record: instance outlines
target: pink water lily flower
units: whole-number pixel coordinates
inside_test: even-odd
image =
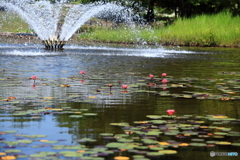
[[[154,78],[154,75],[153,74],[149,74],[149,78],[152,78],[150,79]]]
[[[167,79],[163,79],[162,82],[163,83],[167,83],[169,81]]]
[[[35,81],[37,78],[37,76],[32,76],[31,79],[34,80],[34,84],[35,86]]]
[[[84,75],[86,72],[82,70],[83,71],[79,71],[81,72],[79,73]]]
[[[123,90],[124,89],[127,89],[128,87],[128,85],[122,85]]]
[[[165,77],[167,76],[167,73],[162,73],[162,76]]]
[[[32,76],[31,78],[32,80],[36,80],[37,78],[37,76]]]
[[[175,110],[167,110],[166,113],[170,116],[172,116],[175,112]]]

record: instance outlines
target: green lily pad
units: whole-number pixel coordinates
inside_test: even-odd
[[[48,136],[46,135],[23,135],[23,137],[30,138],[42,138]]]
[[[165,124],[167,122],[164,120],[153,120],[149,121],[152,122],[154,124]]]
[[[144,135],[151,136],[157,136],[163,133],[159,131],[150,131],[148,132]]]
[[[16,153],[21,152],[21,150],[15,149],[10,149],[8,150],[3,150],[7,153]]]
[[[228,135],[228,133],[222,132],[214,132],[215,135]]]
[[[132,139],[121,138],[116,140],[119,142],[126,143],[134,142],[133,141]]]
[[[52,141],[48,140],[50,141],[43,141],[44,143],[48,143],[53,144],[54,143],[58,143],[58,141]]]
[[[230,145],[240,147],[240,143],[233,143]]]
[[[123,143],[116,142],[112,142],[110,143],[109,143],[105,146],[108,148],[116,148],[120,147],[124,145]]]
[[[175,150],[161,150],[157,152],[160,152],[158,153],[169,154],[176,154],[178,152]]]
[[[100,136],[113,136],[113,133],[100,133]]]
[[[147,156],[151,156],[152,158],[152,156],[156,157],[157,156],[161,156],[165,154],[166,153],[160,152],[147,152]]]
[[[81,150],[86,149],[85,146],[79,145],[75,145],[77,146],[66,146],[62,148],[67,149],[68,149],[71,150],[69,149],[74,150]]]
[[[54,145],[52,149],[59,150],[64,149],[65,145]]]
[[[207,145],[204,143],[189,143],[190,146],[199,147],[205,147]]]
[[[158,151],[163,150],[165,149],[162,147],[151,147],[150,150]]]
[[[83,113],[84,116],[96,116],[98,114],[94,113]]]
[[[55,155],[57,153],[55,152],[39,152],[39,154],[47,156],[51,155]]]
[[[80,115],[71,115],[68,117],[75,118],[82,118],[84,116]]]
[[[143,150],[147,150],[149,148],[146,146],[136,146],[135,149]]]
[[[12,130],[9,130],[5,131],[2,132],[6,133],[16,133],[17,131]]]
[[[34,158],[46,157],[46,155],[40,154],[32,154],[28,156]]]
[[[90,142],[96,142],[96,140],[95,139],[88,138],[84,138],[80,139],[74,140],[81,143]]]
[[[17,141],[4,141],[2,142],[8,145],[18,145],[20,143]]]
[[[158,141],[157,141],[150,139],[142,139],[143,143],[148,144],[158,144]]]
[[[129,123],[125,122],[121,122],[123,123],[110,123],[110,125],[115,126],[121,126],[121,127],[125,126],[129,126]]]
[[[33,142],[32,140],[18,140],[19,143],[22,143],[29,144]]]

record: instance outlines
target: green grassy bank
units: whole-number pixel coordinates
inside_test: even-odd
[[[151,26],[139,27],[134,27],[118,26],[110,22],[98,20],[93,20],[91,25],[85,25],[81,27],[79,36],[77,37],[79,41],[107,42],[112,43],[122,43],[145,44],[156,44],[171,45],[194,46],[219,46],[236,47],[240,47],[240,16],[232,17],[229,12],[224,12],[214,15],[204,15],[198,16],[194,18],[188,19],[178,19],[172,24],[166,27],[165,28],[162,22],[154,22]],[[27,24],[18,16],[14,14],[10,14],[5,12],[0,12],[0,32],[31,32]]]
[[[103,28],[97,27],[90,32],[82,33],[78,38],[83,40],[102,41],[107,42],[122,43],[120,42],[129,43],[142,43],[146,42],[149,44],[153,44],[155,43],[169,45],[199,46],[223,46],[240,47],[240,17],[232,17],[229,12],[223,12],[216,15],[204,15],[198,16],[194,18],[188,19],[180,19],[176,20],[173,24],[166,27],[160,27],[157,25],[153,25],[152,27],[144,28],[126,28],[122,27],[114,28]]]
[[[18,16],[18,15],[11,12],[11,13],[6,12],[2,11],[0,11],[0,32],[11,32],[15,33],[22,32],[30,32],[28,28],[29,28],[28,24]]]

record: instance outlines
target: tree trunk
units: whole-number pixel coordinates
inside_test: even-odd
[[[147,21],[150,22],[154,21],[154,5],[156,2],[156,0],[150,0],[148,7],[148,9],[146,17]]]

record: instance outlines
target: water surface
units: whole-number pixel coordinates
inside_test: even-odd
[[[17,44],[0,44],[0,99],[5,99],[13,95],[18,101],[16,104],[3,101],[0,104],[0,131],[9,130],[16,130],[18,134],[26,134],[31,135],[40,134],[47,135],[47,139],[54,140],[58,140],[65,139],[59,143],[68,145],[73,144],[77,144],[76,139],[85,138],[93,138],[97,140],[97,144],[105,144],[99,134],[102,133],[112,133],[116,134],[123,133],[121,129],[110,126],[109,123],[127,122],[131,124],[135,121],[147,120],[146,115],[164,115],[168,109],[175,109],[177,116],[190,115],[225,115],[231,118],[240,119],[240,100],[231,100],[227,101],[219,100],[199,100],[195,98],[188,99],[186,98],[163,97],[159,96],[158,92],[167,91],[171,93],[184,93],[184,91],[192,91],[207,92],[204,87],[211,89],[211,92],[221,95],[227,94],[216,90],[216,83],[226,83],[228,89],[227,81],[233,80],[238,84],[240,61],[240,49],[202,48],[182,48],[178,47],[168,48],[161,47],[135,48],[128,46],[123,47],[67,45],[63,51],[48,51],[43,49],[41,45],[26,44],[21,45]],[[81,119],[70,118],[69,115],[51,114],[42,115],[41,118],[17,117],[11,116],[13,106],[19,107],[23,110],[27,110],[31,108],[43,108],[47,107],[58,108],[70,107],[76,109],[88,109],[89,112],[97,113],[97,117],[91,117],[80,120]],[[155,88],[148,86],[149,80],[148,75],[151,74],[160,79],[162,73],[167,73],[169,79],[188,78],[191,85],[205,86],[199,89],[179,88],[171,88],[163,89],[160,87]],[[198,155],[204,156],[204,159],[211,159],[208,151],[198,152],[194,151],[186,155],[181,155],[183,159],[198,159]],[[156,91],[156,93],[146,92],[132,92],[136,87],[129,85],[138,83],[146,83],[136,88],[152,91]],[[21,147],[25,154],[31,154],[40,150]],[[129,84],[128,93],[124,94],[121,93],[121,84]],[[36,75],[38,79],[35,86],[30,78],[32,75]],[[232,127],[234,131],[240,131],[240,127],[236,125]],[[14,137],[8,135],[2,136],[14,141]],[[82,70],[86,71],[85,77],[78,73]],[[60,87],[59,85],[69,84],[71,87]],[[108,84],[114,84],[110,93]],[[72,98],[72,95],[78,96],[78,101]],[[240,95],[236,89],[234,97]],[[46,147],[41,150],[51,150]],[[214,157],[222,159],[229,157]],[[228,94],[224,96],[234,96]],[[52,101],[45,102],[46,99]],[[5,150],[0,147],[0,151]],[[208,82],[213,80],[216,82]],[[239,143],[239,139],[235,140]]]

